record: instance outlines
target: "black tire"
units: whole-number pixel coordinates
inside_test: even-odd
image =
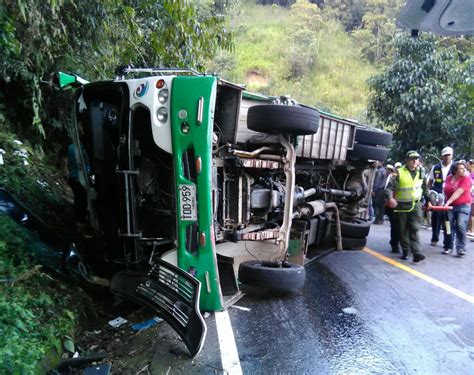
[[[392,140],[392,134],[384,131],[378,130],[374,130],[358,128],[357,127],[355,135],[355,141],[360,144],[369,145],[374,145],[372,146],[378,145],[387,146],[391,144]]]
[[[366,238],[358,238],[342,237],[342,244],[343,250],[361,250],[365,247],[367,240]]]
[[[344,225],[349,223],[347,222],[341,222],[341,237],[342,246],[343,250],[360,250],[364,248],[367,241],[367,237],[353,237],[344,233],[356,233],[360,235],[367,230],[365,226],[362,226],[356,229],[356,226]],[[336,228],[334,223],[331,223],[330,229],[326,238],[324,241],[324,246],[328,248],[337,248],[336,239]],[[355,219],[363,222],[365,220],[359,219]],[[348,232],[343,232],[348,230]]]
[[[362,219],[357,218],[350,221],[340,221],[341,227],[341,233],[342,237],[357,238],[364,239],[368,236],[370,229],[370,223]],[[334,234],[335,232],[335,223],[332,223],[332,226],[334,226]]]
[[[316,133],[319,126],[319,112],[314,109],[306,107],[289,106],[283,105],[257,105],[249,108],[247,119],[247,127],[252,130],[270,134],[278,134],[282,133],[296,135],[307,135]]]
[[[284,264],[283,267],[277,267],[275,262],[265,262],[256,260],[242,262],[239,266],[238,277],[240,282],[248,285],[271,289],[284,290],[291,290],[300,288],[304,285],[305,279],[305,270],[303,266],[291,263]]]
[[[347,158],[350,160],[372,160],[385,161],[389,153],[389,149],[385,148],[359,144],[355,143],[353,150],[349,150],[347,153]]]

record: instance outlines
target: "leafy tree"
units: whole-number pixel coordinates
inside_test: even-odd
[[[469,93],[469,77],[467,67],[459,64],[456,60],[453,51],[440,47],[435,36],[425,35],[418,38],[413,38],[401,33],[394,39],[395,56],[392,64],[379,75],[370,80],[370,85],[373,91],[370,100],[369,115],[386,129],[394,133],[394,142],[392,150],[394,157],[401,158],[407,150],[414,149],[424,152],[438,153],[441,148],[447,145],[454,146],[459,157],[468,155],[471,150],[470,138],[472,119],[472,88]]]
[[[93,2],[74,0],[6,0],[0,3],[0,116],[0,126],[6,127],[12,123],[18,135],[30,138],[41,144],[46,136],[54,136],[55,129],[60,128],[68,120],[64,114],[70,109],[64,94],[58,94],[43,82],[51,72],[58,70],[72,71],[93,80],[110,77],[119,64],[134,64],[140,66],[189,66],[199,68],[204,60],[210,58],[218,48],[231,48],[231,40],[224,19],[215,15],[209,2],[204,0],[195,2],[166,0],[104,0]]]
[[[335,19],[343,24],[346,31],[351,31],[356,29],[361,26],[362,22],[362,18],[366,10],[366,6],[365,1],[361,0],[324,0],[322,6],[326,14],[331,18]]]
[[[315,34],[324,27],[323,21],[319,7],[315,4],[311,4],[303,0],[299,0],[291,6],[288,35],[290,39],[290,49],[287,55],[289,61],[288,78],[302,78],[314,68],[316,57],[318,40]]]
[[[351,33],[361,46],[364,56],[369,62],[381,64],[385,62],[390,53],[390,43],[396,33],[395,18],[404,2],[403,0],[368,0],[366,4],[366,11],[362,18],[362,25]]]

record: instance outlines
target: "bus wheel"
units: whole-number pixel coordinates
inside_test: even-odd
[[[347,158],[350,160],[374,160],[385,161],[387,157],[389,152],[388,148],[373,146],[366,145],[355,143],[353,150],[349,150],[347,153]]]
[[[368,235],[370,230],[370,223],[362,219],[356,218],[350,221],[340,221],[342,237],[357,238],[361,238],[365,239]],[[335,236],[336,231],[335,227],[335,223],[331,223],[334,228],[331,228]]]
[[[281,290],[290,290],[300,288],[304,285],[305,279],[305,270],[303,266],[286,262],[282,263],[274,262],[268,262],[256,260],[241,262],[238,273],[239,281],[245,284],[265,288]]]
[[[257,105],[249,108],[247,118],[247,127],[251,130],[271,134],[279,134],[281,133],[295,135],[308,135],[317,133],[319,125],[319,112],[313,108],[282,105]]]
[[[365,238],[358,238],[342,237],[342,246],[343,250],[362,250],[366,245],[367,239]]]
[[[377,146],[375,145],[388,146],[392,143],[392,134],[381,130],[356,128],[355,141],[360,144]]]

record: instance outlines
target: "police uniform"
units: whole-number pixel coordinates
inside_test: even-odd
[[[408,259],[409,252],[413,253],[414,261],[418,261],[424,259],[424,255],[422,254],[418,232],[421,226],[422,216],[422,205],[421,200],[423,196],[429,200],[429,195],[425,179],[425,172],[423,168],[417,167],[411,171],[405,165],[398,169],[398,173],[389,183],[386,190],[386,195],[387,199],[395,198],[398,204],[393,210],[394,213],[395,223],[398,227],[398,233],[400,237],[400,244],[402,248],[402,259]],[[407,160],[413,158],[419,158],[419,154],[413,151],[407,152]]]

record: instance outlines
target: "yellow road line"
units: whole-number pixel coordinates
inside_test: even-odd
[[[405,265],[404,265],[393,259],[385,256],[369,248],[365,247],[363,251],[384,261],[413,275],[417,277],[430,283],[431,284],[451,293],[471,303],[474,303],[474,297],[468,294],[458,290],[433,278],[424,274]]]

